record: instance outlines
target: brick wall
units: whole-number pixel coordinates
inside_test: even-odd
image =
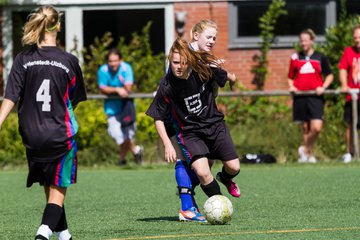
[[[225,1],[221,2],[199,2],[177,3],[174,4],[174,11],[187,11],[187,16],[185,28],[185,32],[183,36],[186,40],[190,40],[189,33],[190,30],[193,25],[202,19],[213,19],[218,25],[218,30],[217,41],[213,53],[217,56],[226,60],[225,68],[230,72],[234,72],[246,88],[253,89],[256,87],[252,82],[254,76],[251,72],[251,70],[255,63],[254,63],[253,59],[255,55],[259,54],[259,50],[255,49],[250,50],[246,49],[236,49],[230,50],[228,47],[228,3]],[[283,90],[288,88],[287,81],[287,74],[290,57],[294,50],[292,49],[272,49],[269,53],[269,74],[265,84],[265,90]]]

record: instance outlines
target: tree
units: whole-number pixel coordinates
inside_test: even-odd
[[[341,8],[339,20],[338,20],[336,25],[328,27],[326,30],[325,38],[326,40],[319,50],[325,54],[329,59],[335,79],[338,79],[338,64],[339,62],[345,47],[353,45],[353,32],[352,30],[354,26],[360,24],[360,15],[348,15],[346,8],[346,0],[341,0]],[[339,81],[334,81],[333,83],[336,87],[339,86]]]
[[[257,65],[253,67],[252,71],[255,75],[254,76],[253,82],[256,86],[258,90],[262,90],[264,86],[267,77],[268,71],[268,53],[270,49],[273,42],[274,38],[275,27],[278,19],[281,15],[287,15],[287,10],[284,9],[286,2],[283,0],[273,0],[269,7],[267,11],[259,20],[260,35],[262,39],[260,51],[260,56],[256,55],[254,59],[257,63]]]
[[[129,43],[125,43],[125,38],[121,36],[117,44],[117,47],[121,52],[125,61],[131,64],[134,72],[135,84],[133,89],[134,91],[147,92],[156,90],[156,88],[164,72],[165,66],[165,54],[161,53],[154,55],[151,49],[149,32],[152,24],[150,20],[143,28],[140,33],[136,32],[132,33],[132,38]],[[99,91],[97,81],[97,72],[99,67],[106,62],[106,57],[110,46],[114,40],[111,33],[107,32],[100,38],[95,38],[94,43],[90,45],[88,49],[84,48],[82,52],[85,61],[82,67],[88,93],[98,93]]]

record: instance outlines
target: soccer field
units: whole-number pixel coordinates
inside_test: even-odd
[[[242,171],[236,179],[241,189],[242,195],[240,199],[232,198],[221,185],[222,191],[232,202],[234,206],[233,218],[230,223],[222,226],[191,222],[178,222],[179,198],[175,195],[176,187],[173,168],[160,166],[158,170],[143,168],[128,170],[118,168],[108,169],[79,169],[78,184],[70,187],[65,204],[70,229],[74,239],[82,240],[93,239],[244,239],[349,239],[360,239],[360,163],[354,163],[348,165],[334,164],[298,165],[242,165]],[[33,239],[40,222],[44,204],[43,189],[36,185],[29,189],[25,189],[26,170],[0,171],[0,239]],[[197,187],[196,198],[201,207],[206,199],[201,189]],[[220,165],[216,165],[213,173],[220,169]]]

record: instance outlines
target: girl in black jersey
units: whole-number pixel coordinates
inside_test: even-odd
[[[170,51],[169,58],[171,71],[169,71],[162,81],[154,101],[146,113],[154,118],[157,130],[165,146],[165,157],[168,162],[172,162],[176,160],[176,153],[166,132],[164,122],[171,122],[176,132],[178,142],[181,146],[184,154],[199,178],[201,186],[204,191],[209,197],[217,194],[221,194],[219,185],[212,175],[210,169],[208,162],[208,158],[215,159],[220,159],[223,163],[223,170],[217,174],[217,179],[224,183],[233,196],[240,197],[240,190],[232,180],[240,171],[240,163],[235,148],[228,130],[224,122],[224,115],[217,108],[213,88],[216,83],[222,88],[227,80],[227,73],[219,67],[211,68],[212,65],[218,65],[217,60],[211,55],[205,52],[196,52],[191,50],[187,42],[181,39],[177,39],[174,43]],[[224,76],[215,78],[213,76],[219,76]]]
[[[201,222],[206,221],[204,217],[199,211],[195,199],[195,189],[199,182],[198,178],[186,161],[186,159],[183,155],[171,125],[166,124],[168,135],[176,152],[175,177],[177,184],[181,207],[179,211],[179,221],[196,221]],[[203,19],[195,24],[191,29],[190,34],[191,41],[189,45],[192,50],[197,51],[203,51],[210,52],[213,48],[216,42],[218,29],[217,25],[213,20]],[[232,81],[236,80],[235,74],[227,72],[227,77]],[[214,93],[216,97],[217,94],[218,86],[215,83]],[[214,161],[209,159],[209,160],[210,168]],[[224,63],[224,60],[220,61]]]
[[[28,161],[29,171],[27,182],[27,188],[37,181],[44,186],[47,203],[43,213],[41,224],[37,231],[35,239],[49,239],[55,231],[58,235],[59,240],[70,240],[71,236],[68,230],[64,206],[64,201],[67,188],[72,184],[76,183],[77,169],[77,144],[74,138],[78,130],[78,126],[73,111],[79,102],[87,99],[81,70],[76,57],[56,47],[56,38],[60,28],[61,14],[50,6],[43,6],[31,13],[25,26],[22,40],[24,45],[30,45],[29,49],[17,54],[8,79],[3,102],[0,109],[0,128],[14,106],[18,103],[19,130],[25,147]]]

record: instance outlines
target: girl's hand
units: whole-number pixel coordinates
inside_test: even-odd
[[[172,144],[170,143],[164,146],[165,148],[165,160],[168,162],[175,162],[176,160],[176,152]]]

